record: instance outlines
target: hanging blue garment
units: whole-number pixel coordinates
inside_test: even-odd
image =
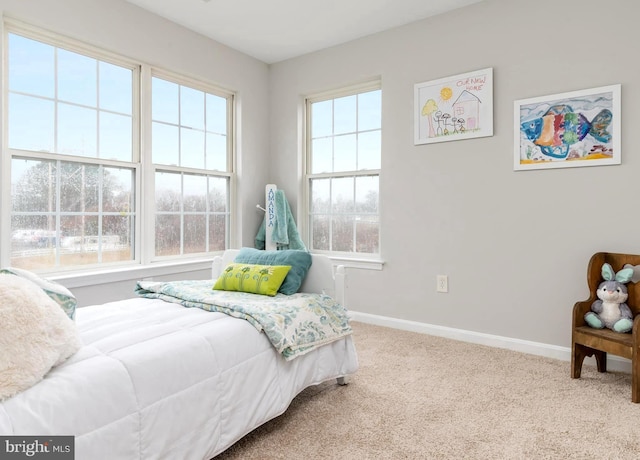
[[[275,243],[278,250],[287,249],[308,250],[300,237],[293,215],[283,190],[277,190],[275,193],[275,207],[276,217],[271,240]],[[255,238],[255,248],[260,249],[265,249],[266,244],[266,216],[262,223]]]

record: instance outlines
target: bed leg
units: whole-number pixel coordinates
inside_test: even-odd
[[[350,376],[343,376],[337,378],[337,384],[340,385],[347,385],[350,381]]]

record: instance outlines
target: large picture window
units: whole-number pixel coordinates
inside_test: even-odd
[[[232,170],[233,95],[204,83],[149,67],[54,34],[8,22],[5,28],[5,93],[7,104],[5,149],[10,155],[2,157],[2,169],[9,170],[10,184],[0,184],[1,195],[10,197],[2,211],[9,224],[4,224],[2,264],[26,269],[50,272],[114,264],[148,263],[154,260],[202,256],[229,247]],[[151,94],[151,99],[141,98],[141,94]]]
[[[307,184],[309,241],[312,250],[318,251],[367,255],[378,255],[380,251],[379,180],[381,164],[381,89],[377,83],[340,92],[309,98],[307,102]]]
[[[134,140],[137,136],[134,120],[134,91],[139,75],[135,66],[107,61],[98,57],[66,49],[58,45],[10,32],[7,37],[8,60],[7,77],[8,88],[7,145],[11,156],[10,265],[27,269],[46,269],[135,260],[135,230],[138,215],[135,200],[137,165]]]

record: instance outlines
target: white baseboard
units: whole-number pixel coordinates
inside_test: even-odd
[[[447,327],[371,314],[354,311],[350,311],[349,315],[354,321],[397,329],[437,336],[451,339],[521,352],[571,362],[571,352],[570,348],[530,341]],[[608,356],[607,366],[608,370],[625,372],[630,373],[631,369],[630,361],[616,356]],[[584,364],[595,366],[595,358],[586,358]]]

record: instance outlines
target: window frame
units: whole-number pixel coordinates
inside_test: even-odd
[[[234,118],[235,96],[233,92],[224,90],[217,86],[180,74],[156,67],[148,67],[148,78],[143,79],[148,83],[147,93],[149,102],[145,108],[148,109],[145,137],[146,142],[145,157],[145,189],[147,197],[155,197],[155,176],[158,171],[173,173],[193,174],[224,178],[228,180],[228,194],[227,231],[225,245],[226,249],[232,246],[235,224],[233,209],[235,201],[235,143]],[[176,84],[227,99],[226,115],[227,125],[227,136],[226,171],[213,170],[153,163],[152,152],[152,78],[158,78]],[[155,222],[156,212],[155,199],[146,206],[145,227],[148,231],[146,241],[152,241],[147,248],[150,262],[162,262],[170,260],[191,258],[206,257],[214,252],[163,256],[155,255]],[[181,210],[181,216],[186,215]]]
[[[301,207],[304,218],[300,220],[301,234],[305,235],[308,246],[312,252],[327,255],[334,263],[350,267],[381,270],[383,265],[382,256],[382,238],[380,189],[382,170],[382,163],[379,169],[365,169],[345,171],[316,173],[311,173],[312,159],[312,104],[325,101],[372,91],[380,90],[382,95],[382,83],[380,78],[309,95],[304,98],[304,114],[305,118],[304,127],[304,143],[302,159],[302,203]],[[378,182],[378,253],[344,252],[340,251],[320,250],[312,247],[313,239],[311,221],[311,182],[315,179],[348,177],[349,178],[367,177],[368,176],[378,176]],[[382,113],[380,130],[382,142]],[[381,144],[380,160],[382,161],[382,143]]]
[[[3,61],[2,122],[2,148],[4,152],[0,161],[0,266],[9,265],[11,258],[11,217],[12,212],[11,169],[11,159],[18,157],[33,159],[81,163],[87,165],[99,164],[108,167],[122,167],[134,170],[135,184],[133,188],[135,208],[132,260],[105,262],[74,266],[58,266],[34,271],[68,279],[73,284],[74,277],[79,279],[86,275],[88,280],[97,273],[121,273],[113,279],[124,279],[125,273],[133,270],[137,272],[153,266],[158,267],[151,271],[165,273],[171,265],[180,271],[204,268],[208,266],[212,257],[221,251],[158,257],[154,257],[155,239],[153,222],[155,211],[154,169],[151,160],[151,89],[152,75],[171,80],[186,86],[205,87],[204,91],[227,98],[227,172],[207,170],[207,175],[224,176],[228,181],[228,216],[224,247],[232,247],[236,239],[235,199],[236,175],[236,146],[235,92],[206,81],[156,67],[69,37],[27,24],[12,18],[4,18],[2,22],[2,47],[5,57]],[[8,148],[9,89],[8,84],[8,34],[14,34],[132,70],[132,157],[130,162],[56,153],[42,153]]]

